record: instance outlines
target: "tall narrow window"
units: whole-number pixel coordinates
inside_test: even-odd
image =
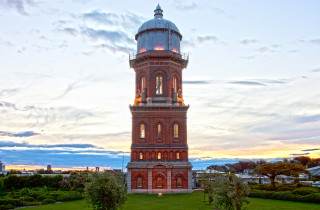
[[[158,154],[157,159],[160,160],[161,160],[161,152],[158,152]]]
[[[143,160],[143,153],[141,151],[139,154],[139,159],[142,160]]]
[[[173,80],[173,84],[174,92],[177,92],[177,79],[174,75]]]
[[[161,139],[161,124],[159,123],[157,127],[157,132],[158,130],[157,134],[158,132],[158,139]]]
[[[162,82],[162,77],[163,76],[159,75],[157,76],[156,77],[156,93],[157,95],[161,95],[162,93],[162,84],[163,80]]]
[[[145,137],[145,126],[146,125],[142,124],[140,126],[140,138],[144,139]]]
[[[176,159],[179,160],[180,158],[180,153],[178,151],[176,154]]]
[[[174,125],[174,138],[178,138],[179,136],[178,137],[179,126],[176,122]]]
[[[162,187],[162,179],[163,178],[159,177],[157,179],[157,187]]]
[[[141,188],[142,186],[142,178],[140,176],[137,180],[137,187]]]
[[[145,77],[142,77],[141,82],[141,92],[145,91],[144,90],[145,87],[146,89],[146,81]]]
[[[182,179],[183,178],[179,177],[177,179],[177,187],[182,187]]]

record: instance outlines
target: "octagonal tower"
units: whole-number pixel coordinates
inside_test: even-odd
[[[188,57],[180,52],[180,43],[182,36],[179,30],[174,23],[163,18],[163,9],[158,5],[154,11],[154,18],[144,23],[139,29],[135,37],[137,41],[137,53],[133,54],[129,56],[130,66],[136,72],[136,83],[135,88],[136,92],[134,104],[129,106],[132,114],[132,133],[131,160],[127,166],[128,171],[127,175],[128,193],[181,193],[192,192],[192,179],[191,172],[192,166],[188,159],[187,130],[187,111],[189,106],[185,105],[182,92],[182,70],[187,67],[188,61]]]

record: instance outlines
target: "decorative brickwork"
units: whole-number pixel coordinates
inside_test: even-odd
[[[180,40],[182,37],[176,26],[166,28],[168,24],[162,24],[162,11],[159,6],[155,11],[158,15],[159,24],[165,28],[150,28],[148,24],[145,30],[140,28],[136,38],[138,41],[138,53],[130,58],[130,65],[134,70],[136,74],[135,97],[134,103],[129,107],[132,115],[132,132],[131,161],[127,164],[128,173],[127,177],[128,193],[156,193],[160,192],[169,193],[181,193],[192,192],[191,185],[191,172],[192,166],[188,159],[187,130],[187,111],[189,107],[185,105],[183,98],[182,77],[182,70],[188,65],[188,58],[182,56],[177,49],[180,49]],[[163,37],[165,46],[158,46],[156,41],[159,37]],[[152,36],[152,30],[156,32],[158,38]],[[176,48],[173,49],[169,44],[173,41]],[[141,50],[142,46],[146,46],[149,48]],[[172,27],[176,30],[172,31]]]

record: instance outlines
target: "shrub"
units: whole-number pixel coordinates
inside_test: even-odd
[[[305,197],[308,197],[309,201],[309,202],[316,203],[320,203],[320,193],[312,193],[314,194],[310,194]]]
[[[23,198],[24,202],[32,202],[36,200],[32,197],[30,196],[29,196],[24,196],[24,200]]]
[[[41,192],[37,191],[31,191],[29,194],[29,196],[31,196],[35,199],[37,199],[38,196],[42,195]]]
[[[19,196],[24,196],[29,194],[30,192],[31,191],[27,188],[22,188],[24,189],[20,190],[19,194],[21,195]]]
[[[314,193],[319,193],[319,190],[311,187],[302,187],[298,188],[292,191],[294,194],[302,195],[306,195]]]
[[[50,198],[47,198],[43,200],[42,203],[43,204],[51,204],[56,202],[56,201]]]
[[[48,198],[47,195],[43,194],[39,196],[35,199],[38,201],[42,201]]]
[[[57,198],[58,201],[66,201],[79,200],[84,198],[82,194],[78,192],[70,191],[66,192],[63,192],[59,193],[58,197]]]
[[[24,206],[35,206],[39,205],[39,202],[35,201],[25,201],[24,204]]]

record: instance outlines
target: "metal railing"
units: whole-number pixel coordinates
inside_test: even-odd
[[[139,53],[133,53],[129,54],[129,61],[134,60],[137,58],[147,56],[171,56],[175,57],[188,61],[189,59],[189,54],[185,53],[182,53],[182,54],[167,50],[151,50],[147,51]]]

